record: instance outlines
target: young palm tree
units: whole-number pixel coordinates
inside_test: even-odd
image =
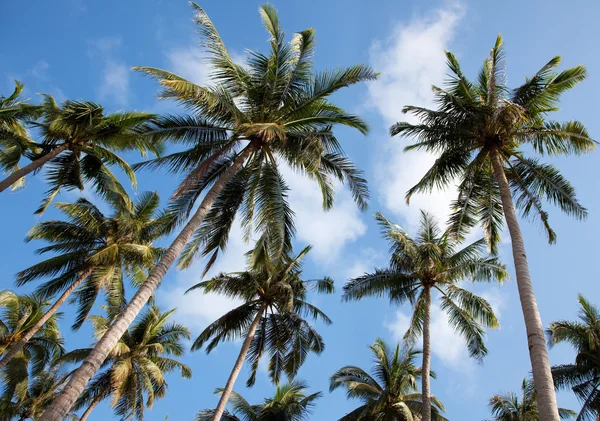
[[[330,392],[340,387],[346,388],[348,398],[361,400],[363,404],[356,409],[342,417],[339,421],[412,421],[419,418],[423,408],[422,394],[418,393],[418,381],[422,374],[422,369],[415,366],[415,359],[420,352],[396,346],[392,353],[381,338],[377,338],[374,344],[370,347],[374,356],[373,376],[357,366],[346,366],[336,371],[330,380]],[[432,404],[431,413],[433,420],[446,420],[440,413],[444,413],[444,407],[435,397],[430,396]],[[434,373],[429,374],[434,377]]]
[[[397,225],[390,222],[380,212],[375,215],[381,228],[383,237],[389,241],[392,254],[389,268],[379,270],[351,280],[345,285],[343,299],[347,301],[360,299],[366,296],[388,296],[391,302],[400,304],[408,301],[413,304],[413,314],[409,328],[405,335],[407,343],[412,345],[420,334],[423,339],[423,366],[422,385],[423,403],[422,420],[427,421],[431,419],[429,376],[430,366],[430,320],[432,292],[440,293],[440,307],[448,316],[448,323],[465,338],[471,356],[480,360],[488,353],[484,343],[484,327],[496,328],[499,324],[489,303],[482,298],[460,287],[459,282],[465,280],[477,282],[502,281],[506,276],[506,268],[494,257],[490,257],[485,254],[486,244],[484,238],[458,250],[460,242],[447,231],[443,233],[432,216],[422,211],[420,228],[415,239]]]
[[[164,157],[153,163],[187,175],[175,194],[173,204],[174,214],[179,209],[179,221],[185,220],[202,193],[206,193],[197,209],[139,290],[70,382],[48,413],[43,416],[42,421],[60,421],[134,318],[140,311],[193,235],[195,240],[188,246],[184,266],[202,247],[216,259],[216,251],[225,246],[230,226],[238,210],[242,205],[244,225],[249,229],[253,220],[257,229],[279,239],[290,249],[293,230],[292,212],[286,201],[287,187],[278,169],[278,161],[284,161],[297,171],[314,179],[323,190],[325,208],[333,206],[333,191],[331,177],[342,180],[351,188],[354,198],[361,207],[365,207],[368,194],[366,181],[343,152],[332,131],[333,125],[344,125],[366,133],[368,126],[358,117],[347,113],[327,99],[340,89],[362,82],[375,79],[378,75],[365,65],[314,73],[312,66],[312,57],[314,50],[314,31],[310,29],[295,35],[291,42],[286,43],[274,7],[267,5],[261,8],[261,15],[271,38],[271,50],[267,55],[251,51],[246,67],[234,63],[213,24],[201,8],[193,4],[203,40],[212,68],[212,86],[204,87],[196,85],[172,73],[157,69],[139,68],[156,77],[164,88],[164,97],[176,99],[194,113],[190,116],[161,118],[149,127],[148,133],[158,142],[174,138],[192,147],[188,150]]]
[[[185,353],[182,340],[190,338],[189,330],[183,326],[170,321],[175,309],[162,313],[155,307],[150,307],[131,327],[120,340],[105,363],[106,370],[96,376],[75,404],[74,410],[86,408],[79,421],[85,421],[96,406],[102,401],[110,397],[115,414],[123,420],[143,420],[145,407],[151,408],[155,399],[164,397],[167,389],[167,384],[164,375],[179,369],[183,378],[191,378],[191,369],[173,357],[180,357]],[[95,332],[95,338],[100,339],[120,309],[108,307],[108,317],[98,316],[91,316]],[[90,348],[71,351],[61,358],[61,362],[80,362],[91,352]]]
[[[262,404],[251,405],[240,395],[234,392],[231,397],[233,409],[233,413],[225,411],[221,419],[225,421],[302,421],[307,420],[317,399],[321,397],[321,392],[306,395],[305,389],[309,388],[306,383],[300,380],[295,380],[282,385],[277,385],[275,394],[273,398],[265,399]],[[211,421],[215,419],[215,409],[199,411],[194,421]],[[218,392],[223,392],[219,388]]]
[[[240,352],[222,394],[214,415],[214,421],[221,419],[237,378],[247,357],[251,362],[252,373],[246,385],[253,386],[260,359],[266,352],[271,354],[268,369],[272,381],[278,385],[282,371],[290,378],[294,377],[310,351],[320,354],[325,348],[321,337],[308,323],[303,317],[309,315],[315,320],[320,319],[330,325],[330,319],[320,310],[306,301],[307,292],[311,289],[325,293],[334,293],[333,280],[328,278],[306,281],[301,278],[302,270],[302,260],[311,248],[307,247],[295,257],[269,257],[266,247],[249,253],[249,268],[246,272],[225,274],[220,274],[210,280],[199,283],[188,290],[201,289],[206,293],[213,292],[243,300],[243,304],[227,313],[207,327],[194,342],[192,350],[200,349],[207,343],[206,350],[209,353],[222,341],[244,338]]]
[[[556,168],[527,155],[532,152],[539,155],[584,154],[594,149],[595,145],[582,123],[577,121],[561,122],[549,120],[549,113],[558,110],[559,97],[586,77],[586,67],[578,66],[555,74],[554,69],[562,60],[556,56],[522,85],[511,90],[505,85],[502,39],[499,35],[496,42],[476,82],[469,81],[463,74],[456,58],[452,53],[446,53],[452,75],[446,89],[433,88],[439,108],[435,110],[412,106],[405,107],[403,111],[415,115],[420,121],[416,124],[400,122],[390,128],[391,135],[414,136],[417,141],[405,150],[425,150],[439,155],[433,166],[417,184],[407,192],[407,200],[416,192],[430,192],[433,188],[451,185],[458,181],[458,198],[453,204],[453,213],[450,219],[454,234],[461,236],[473,225],[481,224],[492,247],[495,252],[505,218],[511,238],[518,289],[525,322],[534,382],[540,404],[540,418],[549,421],[559,420],[543,326],[537,306],[529,273],[525,247],[515,210],[519,209],[523,217],[537,216],[547,231],[550,242],[555,242],[555,234],[549,226],[547,213],[543,208],[543,200],[553,203],[568,214],[582,220],[587,214],[586,209],[577,201],[574,189]]]
[[[8,97],[0,96],[0,170],[6,173],[10,173],[19,170],[19,161],[26,153],[39,153],[39,149],[35,142],[31,139],[26,128],[26,122],[35,119],[39,117],[39,107],[29,104],[20,96],[25,86],[20,81],[15,81],[15,88],[12,94]],[[12,188],[17,188],[23,185],[24,178],[21,183],[14,183]]]
[[[510,392],[500,395],[494,395],[489,402],[494,421],[537,421],[541,420],[536,399],[534,388],[530,380],[524,379],[521,387],[522,393],[521,401],[514,392]],[[568,409],[558,408],[560,419],[571,419],[576,413]]]
[[[67,216],[67,221],[53,220],[36,224],[27,235],[27,240],[42,239],[52,243],[38,250],[39,253],[56,253],[52,257],[17,273],[17,282],[19,286],[41,278],[53,277],[37,288],[37,293],[46,298],[60,294],[52,306],[47,309],[10,348],[0,360],[0,370],[14,356],[59,309],[70,296],[78,306],[76,319],[72,329],[78,329],[85,320],[101,291],[105,291],[111,304],[119,305],[124,302],[124,290],[123,279],[128,275],[134,280],[141,271],[155,263],[162,251],[151,244],[162,234],[163,221],[155,215],[159,200],[158,193],[146,193],[140,195],[132,210],[118,202],[113,203],[113,214],[107,217],[94,205],[84,198],[80,198],[74,203],[57,203],[56,207]]]
[[[48,164],[47,179],[50,185],[47,195],[36,213],[42,213],[62,188],[83,190],[85,181],[92,183],[98,193],[104,196],[108,194],[120,193],[123,200],[127,202],[127,196],[123,187],[106,165],[116,165],[122,169],[135,186],[136,180],[133,171],[127,163],[116,154],[116,152],[137,149],[144,154],[148,151],[159,152],[136,129],[154,116],[150,114],[135,112],[121,112],[107,115],[101,106],[92,102],[67,100],[60,107],[51,95],[45,95],[41,107],[42,117],[41,122],[31,123],[40,130],[42,139],[39,145],[40,152],[31,154],[31,163],[13,172],[5,179],[0,182],[0,193],[24,177]]]
[[[33,326],[37,326],[40,320],[47,312],[50,304],[38,295],[18,295],[10,291],[1,291],[0,296],[0,306],[2,310],[0,317],[0,355],[6,355],[8,350],[12,350],[15,344],[20,342],[23,337],[28,334]],[[46,319],[29,339],[25,346],[20,347],[14,355],[16,357],[8,367],[2,366],[8,374],[19,380],[18,384],[27,385],[28,371],[36,374],[42,370],[56,357],[63,353],[63,341],[59,331],[58,322],[61,314],[55,312],[52,316]]]
[[[0,421],[7,421],[16,420],[20,421],[31,420],[37,420],[43,412],[50,404],[60,389],[64,384],[67,378],[66,374],[61,374],[56,367],[45,366],[44,369],[34,374],[30,374],[27,381],[23,387],[23,378],[9,375],[4,371],[2,378],[5,387],[0,397]],[[65,419],[77,420],[75,413],[69,413]]]
[[[600,414],[600,313],[597,307],[586,300],[583,296],[579,295],[580,308],[579,313],[579,321],[560,321],[551,323],[547,331],[549,338],[549,346],[566,341],[574,347],[577,353],[574,364],[566,364],[553,367],[552,372],[556,387],[560,389],[571,388],[582,404],[582,408],[578,415],[576,420],[597,420]]]

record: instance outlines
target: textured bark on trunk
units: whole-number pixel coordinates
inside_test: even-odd
[[[228,379],[213,416],[212,421],[220,421],[230,397],[235,383],[244,363],[252,341],[253,340],[258,326],[261,320],[266,307],[267,306],[263,304],[249,328],[248,333],[244,341],[241,349],[232,371]]]
[[[12,173],[7,177],[4,180],[0,181],[0,192],[4,191],[16,182],[23,177],[40,168],[44,165],[49,161],[68,148],[67,144],[62,144],[57,146],[49,152],[38,159],[34,160],[29,164]]]
[[[430,381],[430,358],[431,354],[430,347],[430,323],[431,301],[431,291],[430,287],[426,287],[424,292],[425,298],[423,321],[423,344],[422,377],[422,412],[421,417],[422,421],[431,421]]]
[[[99,404],[102,399],[102,398],[99,394],[93,401],[80,418],[79,421],[86,421],[89,416],[95,407]]]
[[[0,370],[5,367],[8,362],[17,354],[18,354],[27,343],[58,310],[70,295],[91,273],[94,269],[88,269],[86,272],[82,273],[74,283],[69,288],[68,287],[58,299],[38,321],[34,326],[32,326],[20,340],[8,348],[8,349],[0,361]]]
[[[516,277],[520,301],[524,317],[527,335],[529,352],[535,388],[537,396],[537,404],[541,421],[559,421],[559,416],[551,369],[543,326],[536,301],[531,281],[524,242],[516,214],[508,181],[498,153],[492,154],[492,160],[495,178],[499,185],[503,210],[511,238]]]
[[[77,399],[121,337],[152,295],[167,272],[177,258],[212,206],[218,195],[225,185],[243,165],[245,161],[255,149],[254,144],[249,144],[238,156],[231,167],[226,170],[209,191],[206,195],[198,209],[169,247],[159,262],[152,270],[150,274],[127,305],[123,312],[118,316],[81,365],[73,374],[64,388],[41,417],[39,421],[62,421]]]

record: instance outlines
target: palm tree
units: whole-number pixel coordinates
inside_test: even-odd
[[[25,86],[20,81],[15,81],[15,88],[12,94],[7,97],[0,95],[0,168],[3,172],[10,173],[19,170],[19,160],[27,153],[35,153],[40,151],[35,143],[30,137],[25,124],[28,121],[39,117],[39,107],[29,104],[20,96]],[[13,183],[13,188],[21,187],[23,183]]]
[[[131,327],[119,341],[111,353],[105,364],[106,370],[96,376],[80,397],[74,406],[74,410],[86,408],[79,421],[85,421],[96,406],[102,401],[110,397],[115,414],[123,420],[143,420],[145,407],[151,408],[155,399],[164,397],[167,389],[166,374],[179,369],[183,378],[191,378],[192,370],[173,357],[180,357],[185,353],[182,340],[190,338],[189,330],[185,327],[170,321],[175,309],[163,313],[152,305]],[[100,316],[91,316],[96,338],[101,338],[110,325],[111,321],[120,309],[112,307],[107,307],[108,317]],[[81,362],[89,353],[92,348],[72,350],[61,358],[60,362]]]
[[[348,398],[362,400],[362,405],[344,416],[338,421],[411,421],[418,419],[423,407],[422,394],[418,393],[418,380],[422,375],[422,370],[414,365],[415,359],[420,352],[406,348],[400,349],[398,344],[392,352],[381,338],[377,338],[371,348],[374,358],[373,376],[357,366],[346,366],[336,371],[330,380],[330,392],[340,387],[346,388]],[[440,414],[444,412],[444,407],[435,397],[430,396],[432,403],[431,413],[433,420],[447,420]],[[435,378],[435,373],[429,374]]]
[[[26,385],[29,371],[35,374],[41,371],[56,357],[63,353],[63,340],[60,334],[58,323],[61,314],[55,312],[52,316],[46,319],[29,339],[27,343],[14,353],[14,358],[9,366],[2,365],[5,372],[12,373],[13,378],[19,379],[18,384]],[[29,333],[32,327],[38,325],[40,320],[47,312],[50,304],[38,295],[18,295],[10,291],[1,291],[0,296],[0,306],[2,310],[0,317],[0,355],[6,355],[7,351],[13,349],[15,343],[19,343],[24,336]]]
[[[432,216],[422,211],[420,228],[415,239],[397,225],[389,221],[380,213],[375,214],[381,228],[383,237],[389,241],[392,254],[389,267],[351,280],[345,285],[343,299],[347,301],[360,299],[366,296],[388,296],[391,302],[400,304],[408,301],[413,304],[413,314],[409,328],[405,335],[405,339],[409,345],[413,344],[419,335],[423,337],[422,395],[423,404],[422,421],[429,421],[431,412],[429,397],[430,393],[429,381],[430,361],[430,320],[432,292],[440,293],[440,308],[447,313],[449,324],[465,338],[471,356],[480,360],[488,353],[484,343],[484,327],[497,328],[498,322],[491,307],[486,300],[459,286],[460,281],[488,282],[494,280],[503,281],[506,276],[506,269],[496,258],[485,255],[486,243],[484,238],[458,250],[460,242],[447,231],[442,232]]]
[[[24,177],[48,164],[46,178],[51,186],[37,213],[42,213],[62,188],[83,190],[85,182],[90,182],[101,195],[120,193],[125,202],[128,198],[123,187],[106,165],[116,165],[121,168],[135,186],[136,180],[132,169],[116,152],[137,149],[144,154],[148,151],[158,152],[155,146],[151,145],[136,129],[154,116],[150,114],[137,112],[120,112],[107,115],[101,106],[92,102],[67,100],[60,107],[51,95],[43,95],[43,102],[40,106],[42,116],[41,121],[30,123],[40,130],[42,141],[38,144],[39,152],[30,154],[31,163],[13,172],[5,179],[0,182],[0,193]]]
[[[123,278],[128,275],[134,280],[159,257],[161,250],[151,245],[161,234],[162,220],[155,215],[159,202],[158,194],[146,192],[140,195],[132,210],[118,202],[113,203],[113,215],[106,216],[88,200],[81,198],[74,203],[57,203],[56,207],[67,216],[67,221],[53,220],[36,224],[27,235],[27,241],[40,238],[52,244],[39,249],[39,253],[55,253],[55,255],[22,271],[17,274],[17,284],[20,286],[39,279],[53,277],[37,288],[36,292],[47,299],[60,294],[52,306],[47,309],[7,351],[0,361],[0,370],[14,356],[59,309],[70,296],[77,304],[77,315],[73,327],[76,331],[85,320],[101,291],[105,291],[111,304],[119,305],[124,302],[124,287]]]
[[[233,413],[225,411],[221,419],[225,421],[303,421],[307,420],[314,405],[314,401],[321,397],[321,392],[314,393],[309,395],[304,391],[309,387],[303,380],[295,380],[282,385],[277,385],[275,394],[273,398],[265,399],[262,404],[251,405],[240,395],[234,392],[231,397],[233,409]],[[215,409],[200,411],[195,418],[195,421],[211,421],[215,419]],[[223,392],[219,388],[218,392]]]
[[[571,388],[582,404],[582,408],[578,415],[576,420],[597,420],[600,412],[600,313],[597,307],[592,304],[579,294],[580,309],[579,314],[579,321],[560,321],[551,323],[547,331],[549,338],[549,346],[562,342],[566,342],[572,345],[577,353],[574,364],[565,364],[553,367],[552,372],[555,384],[558,389],[564,389]]]
[[[500,395],[494,395],[489,402],[494,421],[537,421],[541,420],[539,413],[535,392],[531,381],[524,378],[521,388],[522,394],[521,401],[514,392],[510,392]],[[576,413],[568,409],[558,408],[560,419],[571,419]]]
[[[324,349],[323,339],[303,317],[310,316],[330,324],[330,319],[319,309],[306,301],[306,296],[310,289],[325,293],[334,293],[333,281],[328,278],[306,281],[301,278],[302,270],[302,260],[311,248],[306,246],[296,257],[271,258],[265,247],[259,248],[249,253],[249,270],[240,273],[220,274],[213,278],[195,285],[188,290],[201,289],[206,293],[219,293],[231,298],[243,300],[243,304],[227,313],[207,327],[194,342],[192,350],[201,349],[206,343],[206,350],[209,354],[220,342],[244,338],[240,352],[215,410],[214,421],[221,419],[237,378],[247,357],[251,362],[251,376],[247,382],[247,386],[253,386],[260,359],[267,351],[270,355],[268,370],[272,381],[278,385],[282,371],[290,378],[294,377],[310,352],[321,353]]]
[[[4,390],[0,398],[0,420],[5,421],[16,420],[20,421],[31,420],[37,420],[43,412],[51,403],[53,399],[64,384],[67,378],[66,374],[61,374],[56,367],[45,366],[44,369],[34,374],[30,374],[23,387],[23,378],[15,376],[13,373],[3,373],[2,378],[4,385]],[[69,413],[65,419],[77,419],[74,413]]]
[[[172,73],[157,69],[138,68],[156,77],[164,88],[164,97],[176,99],[194,113],[185,117],[164,117],[150,125],[148,132],[157,142],[168,139],[176,139],[192,148],[154,161],[154,165],[163,165],[175,172],[185,172],[186,177],[175,194],[172,209],[179,222],[186,220],[201,194],[206,193],[197,209],[109,331],[101,340],[48,413],[43,416],[42,421],[60,421],[135,317],[140,311],[191,238],[183,264],[188,264],[193,256],[204,248],[216,260],[216,250],[225,247],[230,227],[241,205],[246,229],[252,226],[283,242],[290,249],[293,230],[293,214],[286,201],[288,188],[278,169],[278,160],[286,162],[297,171],[315,180],[323,191],[325,208],[332,208],[334,191],[331,177],[341,180],[349,186],[357,203],[364,208],[368,197],[366,181],[346,156],[332,131],[333,125],[344,125],[366,133],[368,127],[359,117],[349,114],[329,101],[330,96],[340,89],[378,77],[373,70],[363,65],[314,73],[312,69],[312,57],[314,50],[314,31],[309,29],[295,35],[290,43],[286,43],[274,8],[269,5],[261,7],[261,17],[271,37],[271,52],[267,55],[251,51],[246,67],[234,63],[214,26],[204,11],[194,3],[196,20],[213,69],[211,87],[198,86]]]
[[[425,150],[439,155],[433,166],[417,184],[407,192],[407,201],[416,192],[429,192],[435,187],[454,185],[458,180],[458,198],[453,203],[453,211],[450,221],[454,234],[460,237],[474,224],[481,224],[492,247],[495,252],[505,218],[511,239],[518,289],[525,322],[534,382],[540,404],[540,417],[548,421],[558,421],[558,414],[543,326],[537,306],[529,273],[526,250],[514,207],[520,209],[523,217],[537,216],[547,231],[550,243],[557,239],[548,222],[548,214],[543,208],[543,200],[553,203],[568,214],[580,219],[586,218],[587,210],[577,201],[574,189],[556,168],[527,155],[530,151],[539,155],[583,154],[595,149],[595,143],[579,121],[560,122],[549,120],[549,113],[557,110],[560,94],[572,88],[586,77],[586,67],[578,66],[555,74],[554,69],[562,60],[557,55],[522,85],[514,89],[507,88],[504,77],[505,70],[502,38],[499,36],[475,83],[465,77],[455,56],[450,52],[445,53],[452,76],[445,89],[433,87],[438,109],[434,110],[412,106],[405,107],[404,111],[418,117],[418,124],[400,122],[389,128],[392,135],[413,136],[417,141],[404,150]]]

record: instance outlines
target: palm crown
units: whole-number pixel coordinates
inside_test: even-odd
[[[306,301],[307,294],[311,289],[324,293],[332,293],[334,289],[332,280],[328,278],[307,281],[301,278],[302,260],[311,248],[307,247],[295,257],[271,258],[265,250],[258,249],[249,254],[249,270],[241,273],[220,274],[213,278],[195,285],[188,290],[201,289],[205,292],[212,292],[243,300],[243,304],[227,313],[207,327],[194,342],[192,350],[201,349],[206,343],[206,349],[209,353],[221,342],[247,336],[248,327],[253,319],[260,318],[255,335],[250,344],[248,358],[251,362],[251,375],[246,384],[253,385],[260,360],[266,352],[270,354],[268,369],[273,382],[278,383],[282,372],[290,378],[294,377],[310,352],[321,353],[325,346],[322,338],[303,316],[310,316],[315,320],[319,319],[328,324],[332,321],[319,309]]]
[[[579,321],[559,321],[551,323],[547,331],[550,345],[566,342],[575,348],[577,355],[573,364],[564,364],[551,368],[556,387],[560,389],[571,388],[582,404],[582,408],[576,420],[596,420],[600,411],[600,390],[598,386],[600,382],[600,313],[597,307],[592,304],[580,294],[579,299],[580,306],[579,315]]]
[[[275,395],[271,398],[265,399],[262,404],[251,405],[240,395],[234,392],[231,398],[233,412],[226,412],[221,419],[225,421],[303,421],[307,420],[315,401],[322,396],[320,392],[307,395],[305,391],[308,387],[304,381],[299,380],[295,380],[285,384],[277,385]],[[195,421],[211,421],[213,418],[214,410],[202,410],[196,416]]]
[[[183,378],[191,378],[192,370],[173,357],[181,357],[184,353],[183,340],[190,338],[189,330],[181,325],[170,321],[175,310],[171,310],[163,313],[157,307],[149,307],[121,338],[104,364],[107,368],[95,377],[76,403],[73,409],[77,410],[85,407],[93,409],[97,403],[110,397],[116,415],[120,416],[122,420],[143,420],[145,407],[151,408],[155,399],[164,397],[167,387],[165,374],[178,370]],[[94,335],[98,340],[105,333],[118,309],[108,307],[106,316],[90,316],[94,329]],[[61,362],[80,362],[92,349],[77,349],[66,354],[61,358]]]
[[[124,188],[108,167],[115,164],[128,176],[135,187],[136,181],[132,168],[116,153],[136,149],[143,154],[149,151],[160,152],[144,138],[136,129],[143,123],[152,118],[152,114],[136,112],[119,112],[107,115],[101,106],[93,102],[68,100],[59,106],[51,95],[44,95],[40,106],[42,117],[39,121],[30,123],[40,131],[39,152],[29,156],[34,162],[38,161],[46,164],[45,157],[52,157],[47,163],[46,177],[50,187],[37,213],[42,213],[62,188],[83,190],[86,182],[91,183],[97,192],[103,196],[118,194],[125,204],[131,205]]]
[[[422,410],[422,402],[421,395],[418,391],[418,381],[422,374],[422,370],[415,365],[415,360],[420,352],[411,349],[401,348],[397,345],[393,351],[387,347],[383,340],[378,338],[371,347],[374,358],[373,376],[357,366],[346,366],[336,371],[330,379],[330,392],[342,386],[346,389],[348,398],[361,400],[363,404],[340,419],[340,421],[378,421],[382,420],[409,421],[419,417]],[[432,415],[433,420],[446,420],[439,414],[445,412],[442,403],[432,396],[431,399],[433,404]]]
[[[510,392],[500,395],[495,395],[490,399],[489,404],[494,421],[539,421],[540,419],[533,383],[530,380],[524,379],[521,387],[522,393],[521,400],[514,392]],[[567,409],[559,408],[559,415],[561,419],[570,419],[576,414],[572,411]]]
[[[522,85],[511,90],[505,85],[504,52],[502,46],[502,38],[498,36],[496,43],[475,82],[469,81],[462,72],[458,61],[452,53],[446,52],[447,62],[451,75],[445,88],[433,88],[438,109],[434,110],[413,106],[406,106],[403,111],[419,118],[418,124],[399,122],[390,128],[390,134],[414,137],[417,141],[404,150],[422,149],[439,155],[434,164],[420,181],[407,192],[407,201],[416,192],[429,192],[435,187],[445,187],[458,180],[458,198],[452,205],[451,226],[455,234],[462,234],[478,222],[482,225],[493,251],[496,252],[503,221],[503,213],[498,182],[494,174],[493,160],[497,157],[509,183],[517,206],[524,217],[539,217],[546,230],[550,242],[555,242],[555,234],[548,222],[548,215],[543,206],[544,200],[556,205],[566,213],[580,219],[585,218],[588,212],[577,200],[574,189],[555,167],[528,156],[526,150],[541,156],[586,153],[594,149],[595,144],[580,121],[556,122],[547,117],[556,110],[561,94],[572,88],[586,77],[586,67],[578,66],[557,73],[553,70],[562,62],[559,56],[553,58]]]
[[[94,205],[86,199],[82,198],[73,203],[57,203],[56,207],[66,216],[67,220],[52,220],[36,224],[27,235],[27,242],[36,239],[46,240],[50,244],[37,250],[39,254],[53,253],[53,256],[22,271],[17,274],[17,284],[22,285],[31,281],[48,277],[52,278],[39,286],[37,291],[44,296],[49,297],[67,289],[83,276],[86,280],[75,290],[73,298],[78,304],[78,310],[74,328],[79,328],[87,316],[100,292],[105,289],[110,303],[119,306],[124,302],[124,278],[128,276],[136,283],[146,276],[143,271],[156,261],[162,250],[151,245],[163,232],[163,220],[155,214],[160,201],[157,193],[142,193],[132,209],[123,205],[120,200],[111,203],[113,214],[109,216],[105,215]]]
[[[279,169],[281,162],[316,181],[322,190],[324,208],[330,208],[335,200],[332,179],[340,180],[349,186],[358,205],[365,209],[368,196],[366,181],[346,156],[332,131],[334,125],[345,125],[365,133],[368,126],[358,117],[350,114],[329,101],[328,97],[340,89],[364,81],[375,79],[377,75],[369,67],[362,65],[316,73],[311,69],[315,40],[312,28],[295,34],[290,42],[286,42],[275,9],[270,5],[261,6],[260,14],[270,37],[270,54],[250,51],[245,66],[234,62],[210,19],[200,7],[192,3],[196,13],[195,21],[198,25],[212,70],[210,86],[199,86],[175,74],[155,68],[141,67],[136,69],[155,77],[164,88],[161,97],[176,100],[193,113],[186,116],[168,116],[160,118],[146,127],[148,136],[157,143],[169,140],[186,145],[188,149],[137,165],[137,167],[165,167],[173,173],[185,173],[185,178],[174,195],[171,209],[178,220],[185,220],[197,198],[239,157],[246,163],[227,183],[183,254],[180,264],[187,267],[197,253],[212,254],[211,264],[220,249],[224,248],[235,216],[241,208],[243,225],[249,235],[254,224],[260,234],[271,238],[276,249],[290,249],[293,232],[293,213],[287,202],[287,186]]]

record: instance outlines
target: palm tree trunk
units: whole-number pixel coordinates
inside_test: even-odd
[[[260,308],[257,314],[249,328],[241,349],[232,371],[228,379],[212,418],[212,421],[220,421],[230,397],[237,378],[242,368],[252,341],[253,340],[257,329],[267,305],[263,304]]]
[[[499,185],[502,205],[511,239],[518,290],[527,333],[529,351],[540,419],[544,421],[559,421],[559,417],[550,364],[543,326],[537,305],[530,277],[524,242],[516,214],[508,181],[502,165],[499,153],[495,152],[492,156],[492,160],[495,178]]]
[[[425,287],[424,294],[425,303],[424,303],[423,326],[423,347],[422,374],[422,412],[421,417],[422,421],[431,421],[430,381],[430,360],[431,356],[430,345],[430,324],[431,302],[431,291],[430,287]]]
[[[206,195],[198,209],[169,247],[163,256],[120,315],[116,319],[98,342],[79,368],[75,371],[64,388],[41,417],[39,421],[62,421],[91,379],[132,322],[150,298],[193,234],[200,225],[219,194],[229,180],[233,177],[256,148],[254,144],[250,142],[241,152],[235,160],[232,166],[223,173]]]
[[[100,403],[102,399],[102,395],[98,395],[92,402],[90,405],[82,415],[79,420],[80,421],[86,421],[89,416],[95,407]]]
[[[0,192],[4,191],[16,182],[23,177],[36,170],[40,168],[44,165],[49,161],[68,148],[68,144],[62,144],[57,146],[49,152],[38,159],[34,160],[29,164],[12,173],[7,177],[4,180],[0,181]]]
[[[12,345],[3,356],[0,360],[0,370],[5,367],[8,362],[17,354],[18,354],[27,343],[57,311],[75,289],[90,275],[94,268],[90,268],[79,276],[77,280],[68,288],[64,292],[58,299],[46,312],[23,336],[20,340]]]

